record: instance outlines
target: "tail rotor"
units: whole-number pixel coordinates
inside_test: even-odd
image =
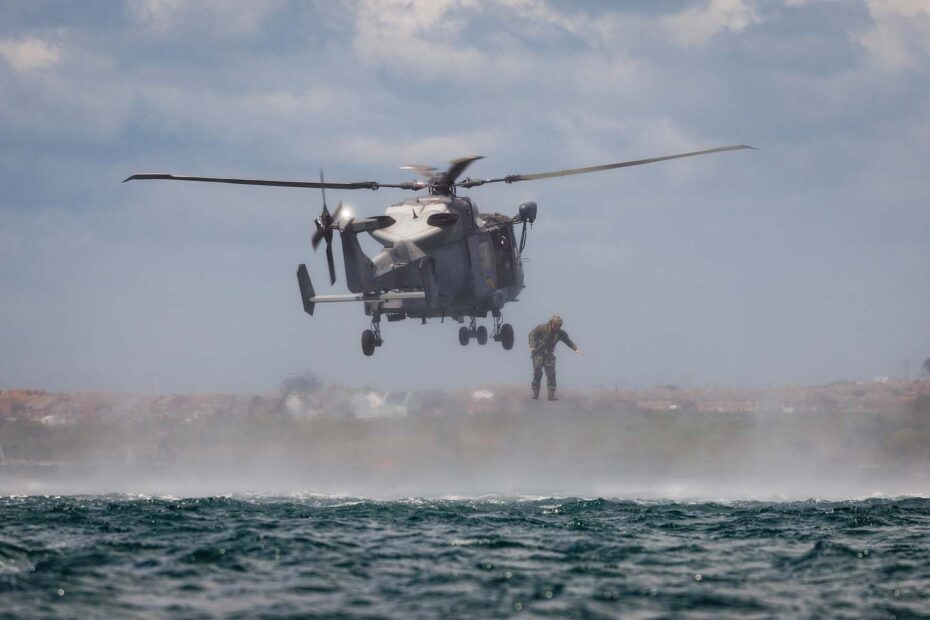
[[[334,258],[332,248],[333,230],[341,214],[343,206],[341,200],[334,212],[330,214],[326,202],[325,191],[325,187],[321,188],[323,201],[323,208],[321,214],[314,221],[316,228],[311,240],[311,245],[315,251],[321,242],[325,240],[326,244],[326,256],[331,285],[335,283],[336,279]],[[320,178],[320,184],[324,183],[323,173],[321,169]]]

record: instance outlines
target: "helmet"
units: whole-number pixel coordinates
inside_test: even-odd
[[[549,322],[550,327],[559,328],[562,326],[563,322],[559,315],[553,315]]]

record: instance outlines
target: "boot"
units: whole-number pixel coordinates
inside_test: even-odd
[[[532,396],[533,400],[538,400],[539,396],[540,388],[540,386],[536,384],[532,385]]]
[[[556,388],[552,386],[548,387],[548,400],[550,401],[554,401],[558,400],[556,396]]]

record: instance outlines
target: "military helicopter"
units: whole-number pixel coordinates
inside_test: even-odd
[[[422,165],[402,166],[422,179],[392,184],[370,181],[342,183],[325,181],[321,172],[319,182],[183,176],[160,173],[137,173],[124,180],[170,180],[322,189],[323,207],[310,242],[315,250],[324,242],[331,285],[336,281],[332,242],[335,229],[340,233],[347,287],[351,294],[316,295],[306,264],[298,265],[297,278],[304,311],[313,316],[316,304],[338,302],[363,302],[366,315],[371,317],[370,327],[362,332],[361,344],[364,355],[371,356],[384,342],[380,329],[382,317],[391,322],[407,319],[449,318],[461,325],[458,335],[460,345],[467,345],[473,337],[482,346],[490,339],[488,329],[476,321],[491,315],[493,322],[490,337],[509,351],[514,345],[514,329],[503,321],[502,308],[524,289],[523,254],[527,239],[527,229],[537,218],[536,202],[521,203],[515,216],[480,212],[472,199],[457,195],[457,191],[497,183],[511,183],[604,171],[714,153],[753,148],[747,145],[734,145],[679,154],[535,174],[514,174],[493,178],[459,178],[481,155],[454,159],[445,171]],[[389,206],[383,216],[355,218],[348,214],[341,201],[331,214],[326,203],[325,189],[349,190],[384,188],[428,192]],[[372,258],[363,252],[357,236],[364,231],[384,247]],[[518,241],[513,228],[522,226]]]

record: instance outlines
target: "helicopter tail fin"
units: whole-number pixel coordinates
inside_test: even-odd
[[[313,300],[315,297],[315,293],[307,268],[305,264],[300,264],[297,271],[297,275],[304,311],[308,314],[312,316],[314,312],[315,304]]]

